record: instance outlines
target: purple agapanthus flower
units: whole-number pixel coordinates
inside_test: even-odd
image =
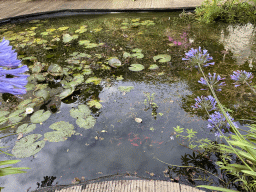
[[[25,87],[28,81],[27,80],[28,75],[22,74],[25,72],[29,70],[27,66],[26,65],[19,67],[21,65],[21,61],[17,59],[17,53],[15,53],[13,49],[12,51],[12,46],[9,46],[9,41],[3,38],[2,42],[0,44],[0,67],[1,65],[0,69],[0,93],[9,93],[14,95],[25,94],[26,94],[26,89]]]
[[[203,63],[205,67],[210,65],[214,65],[214,62],[210,63],[205,63],[213,59],[208,53],[207,55],[207,50],[203,50],[203,51],[202,53],[201,48],[199,45],[199,49],[195,49],[191,48],[188,53],[185,53],[186,57],[184,58],[182,58],[182,60],[186,60],[190,61],[191,65],[195,66],[197,69],[198,65],[203,65]]]
[[[238,71],[234,71],[233,74],[232,76],[231,74],[231,79],[236,81],[235,86],[236,87],[240,86],[240,85],[245,83],[249,80],[253,78],[253,74],[250,72],[243,71],[237,70]],[[251,81],[247,82],[249,83],[253,82]]]
[[[224,80],[226,78],[221,78],[220,75],[218,75],[216,80],[216,73],[213,74],[213,77],[209,72],[208,75],[208,81],[210,85],[212,85],[213,88],[217,90],[215,91],[221,91],[222,89],[218,87],[220,86],[224,86],[226,85],[225,82],[221,82],[221,83],[217,85],[217,84],[220,80]],[[202,84],[207,85],[207,82],[206,81],[202,76],[198,82]],[[202,89],[200,90],[204,90],[206,89]]]
[[[230,131],[230,126],[225,117],[223,114],[217,111],[215,111],[212,115],[211,113],[209,120],[208,118],[209,125],[208,123],[207,128],[214,129],[218,128],[223,130],[222,131],[224,134],[225,130],[230,132],[228,133],[232,133]],[[230,116],[228,112],[226,113],[228,117],[233,123],[236,128],[238,128],[238,126],[236,122],[234,122],[234,119]]]
[[[214,98],[210,95],[206,97],[205,96],[201,96],[201,98],[198,96],[199,97],[195,98],[196,102],[195,105],[191,106],[194,108],[204,108],[209,111],[211,111],[215,109],[216,107],[216,102]]]

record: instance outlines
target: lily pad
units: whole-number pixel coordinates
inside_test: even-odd
[[[18,127],[16,131],[18,133],[26,134],[31,132],[36,128],[36,124],[34,124],[28,125],[27,123],[25,124],[24,124]]]
[[[4,119],[7,117],[4,117],[10,113],[11,112],[5,111],[0,111],[0,125],[4,124],[8,119]]]
[[[159,61],[158,62],[169,62],[171,60],[171,56],[166,54],[161,54],[153,57],[154,62],[156,62],[158,59]]]
[[[129,70],[134,71],[142,71],[144,68],[144,66],[140,64],[131,64],[131,67],[130,65]]]
[[[124,52],[123,55],[124,58],[131,57],[131,54],[127,52]]]
[[[51,75],[56,76],[62,76],[63,74],[63,70],[61,66],[57,64],[51,64],[48,68],[48,70],[47,70]]]
[[[81,104],[83,105],[78,105],[78,109],[76,109],[72,108],[70,111],[70,115],[74,118],[85,118],[91,114],[91,112],[90,108],[86,105],[85,105]]]
[[[141,52],[137,52],[133,54],[130,56],[135,57],[139,59],[144,57],[144,53],[143,55]]]
[[[72,36],[68,34],[63,34],[63,41],[64,43],[68,43],[73,40],[78,38],[78,35],[74,35]]]
[[[76,124],[81,128],[89,129],[93,127],[94,127],[94,126],[96,122],[95,118],[91,116],[89,116],[85,119],[81,118],[79,118],[76,120]]]
[[[59,121],[61,122],[57,122],[49,126],[50,129],[56,130],[57,131],[49,132],[45,133],[44,135],[45,139],[43,140],[48,140],[50,142],[55,142],[64,141],[68,138],[66,137],[70,137],[75,133],[74,128],[74,126],[73,125],[69,123],[64,121]]]
[[[95,100],[91,100],[86,103],[91,107],[93,107],[93,106],[98,109],[100,109],[102,106],[99,101]]]
[[[49,91],[48,91],[45,89],[41,89],[37,91],[33,94],[37,97],[40,98],[40,97],[44,99],[45,101],[49,99],[50,98],[50,94]]]
[[[26,112],[25,114],[25,109],[20,109],[18,110],[17,110],[9,115],[9,120],[10,124],[14,124],[19,122],[27,116]]]
[[[152,70],[159,69],[158,65],[154,64],[153,64],[151,65],[150,65],[149,69]]]
[[[51,113],[50,111],[45,111],[47,112],[43,113],[44,110],[40,110],[36,112],[30,117],[31,122],[34,123],[40,123],[44,121],[45,121],[50,117]]]
[[[75,88],[73,87],[69,87],[71,88],[65,89],[62,93],[61,92],[59,96],[61,100],[62,99],[63,99],[67,97],[72,94],[75,90]]]
[[[12,154],[17,158],[24,158],[29,157],[36,154],[37,153],[44,147],[45,143],[45,141],[44,140],[38,141],[37,140],[43,135],[39,134],[32,134],[23,138],[16,142],[16,143],[12,150]],[[38,142],[35,142],[36,141]]]
[[[85,82],[87,84],[92,82],[96,85],[100,84],[101,80],[101,78],[93,77],[88,78]]]
[[[111,67],[117,68],[117,67],[121,66],[121,61],[117,58],[113,58],[109,60],[108,63]]]
[[[70,27],[62,27],[58,28],[58,30],[63,31],[69,28]]]
[[[119,86],[118,89],[119,91],[124,92],[129,92],[135,88],[132,86]]]

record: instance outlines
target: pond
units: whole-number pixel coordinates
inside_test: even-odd
[[[0,39],[5,38],[16,51],[23,64],[29,66],[29,74],[26,94],[16,97],[5,92],[0,98],[1,106],[0,116],[7,116],[19,115],[2,124],[0,128],[13,124],[17,124],[1,132],[0,137],[14,132],[18,134],[1,139],[1,146],[8,146],[5,151],[14,154],[14,157],[2,154],[1,160],[22,160],[12,167],[29,167],[26,173],[5,176],[1,177],[0,186],[5,187],[4,191],[31,190],[56,184],[61,185],[70,184],[76,177],[88,180],[108,175],[128,173],[147,178],[174,181],[193,186],[205,183],[194,178],[204,175],[197,169],[171,169],[166,163],[174,165],[191,165],[201,167],[215,174],[220,174],[214,162],[219,157],[209,154],[209,159],[188,148],[189,140],[175,137],[178,127],[184,128],[183,136],[193,129],[197,141],[207,138],[211,141],[221,142],[212,130],[207,128],[208,118],[205,112],[192,108],[198,95],[211,95],[198,81],[202,76],[198,69],[188,67],[188,63],[181,60],[190,49],[201,47],[208,50],[216,65],[204,68],[205,74],[216,73],[225,79],[226,84],[217,95],[222,104],[226,107],[241,129],[249,130],[246,126],[252,122],[243,119],[249,119],[255,112],[255,100],[244,87],[236,88],[229,77],[234,70],[246,70],[254,73],[255,37],[253,24],[239,25],[216,24],[202,25],[195,23],[181,22],[177,13],[161,13],[122,13],[122,14],[74,16],[31,21],[0,26]],[[209,175],[214,185],[219,186],[219,180]],[[24,114],[28,107],[33,108],[33,114]]]

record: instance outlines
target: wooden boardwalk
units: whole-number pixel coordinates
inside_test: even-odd
[[[95,183],[91,183],[84,186],[80,185],[74,186],[59,190],[55,190],[55,192],[205,192],[202,190],[185,185],[172,182],[155,180],[114,180],[112,181],[104,181]]]

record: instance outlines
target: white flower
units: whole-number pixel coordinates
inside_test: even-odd
[[[33,113],[34,109],[33,111],[33,108],[26,108],[26,114],[30,114]]]

